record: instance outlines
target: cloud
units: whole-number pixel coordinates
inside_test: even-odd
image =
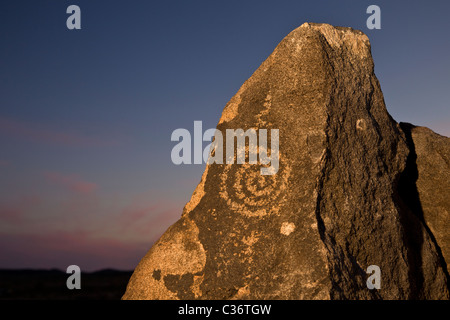
[[[142,207],[138,205],[134,204],[123,209],[119,217],[118,222],[122,227],[123,229],[127,229],[134,224],[138,224],[152,215],[155,211],[159,209],[159,205],[146,205]]]
[[[74,264],[80,266],[82,271],[92,271],[110,267],[127,270],[133,270],[138,262],[149,248],[149,243],[125,242],[111,238],[95,238],[94,235],[81,232],[62,232],[58,231],[42,233],[36,232],[32,234],[0,234],[0,252],[2,252],[2,258],[0,262],[0,268],[59,268],[64,270],[70,265]]]
[[[131,197],[127,204],[121,209],[115,223],[119,227],[118,231],[122,234],[132,235],[134,237],[144,239],[150,236],[159,238],[163,232],[181,216],[183,205],[184,203],[174,199],[169,198],[164,194],[159,194],[159,190],[150,190]]]
[[[0,167],[5,167],[10,165],[10,163],[9,162],[4,160],[0,160]]]
[[[16,224],[20,224],[23,220],[23,216],[24,212],[21,208],[11,207],[0,207],[0,221],[3,223]]]
[[[90,182],[84,181],[77,175],[71,174],[73,175],[66,175],[56,172],[44,172],[44,175],[47,181],[66,188],[69,190],[79,194],[89,194],[93,192],[98,189],[98,185],[94,183]]]
[[[160,206],[151,206],[143,208],[125,208],[119,217],[118,222],[122,233],[132,233],[140,237],[144,237],[150,235],[157,237],[161,236],[163,232],[181,216],[181,208],[170,208],[170,205],[167,205],[168,209],[164,209]]]
[[[164,231],[181,216],[182,206],[176,199],[167,199],[156,190],[122,197],[94,193],[86,195],[78,192],[93,192],[96,188],[88,186],[93,183],[83,181],[77,176],[51,172],[45,172],[46,180],[74,191],[64,196],[64,201],[58,201],[53,197],[20,197],[13,201],[0,202],[0,214],[4,215],[0,221],[0,268],[59,268],[63,269],[72,264],[78,264],[85,272],[104,268],[133,269]]]
[[[0,226],[5,223],[18,225],[22,224],[25,220],[25,212],[37,206],[41,203],[41,199],[36,196],[23,196],[14,200],[10,200],[6,202],[0,202]]]
[[[114,146],[119,144],[119,142],[115,140],[107,140],[96,137],[86,136],[79,134],[51,130],[37,124],[21,122],[11,119],[3,117],[0,117],[0,131],[11,136],[20,138],[39,143],[48,143],[66,146],[91,147],[108,146]]]

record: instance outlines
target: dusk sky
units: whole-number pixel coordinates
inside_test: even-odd
[[[450,136],[450,1],[247,1],[171,1],[41,0],[37,1],[1,0],[0,8],[0,268],[65,268],[75,263],[84,271],[112,268],[131,270],[166,229],[181,216],[182,210],[200,180],[205,165],[174,165],[171,161],[171,150],[176,143],[170,140],[173,129],[185,128],[192,132],[194,120],[202,120],[204,130],[215,127],[227,102],[288,33],[305,22],[321,22],[363,30],[370,38],[376,74],[381,84],[388,110],[395,120],[429,127],[442,135]],[[368,30],[366,9],[371,3],[381,7],[381,30]],[[68,30],[66,8],[73,3],[81,8],[81,30]]]

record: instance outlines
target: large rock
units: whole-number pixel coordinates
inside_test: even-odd
[[[450,260],[450,199],[449,195],[450,189],[450,138],[439,135],[427,128],[423,127],[418,127],[405,123],[400,123],[401,126],[406,135],[410,149],[407,168],[404,172],[400,191],[406,193],[403,198],[409,200],[409,206],[428,230],[440,251],[443,265]]]
[[[306,23],[289,34],[227,104],[217,127],[225,135],[225,129],[279,129],[280,163],[278,172],[273,175],[260,175],[260,164],[209,164],[189,203],[185,206],[182,217],[164,233],[138,265],[129,283],[124,299],[404,299],[412,298],[448,299],[447,273],[440,250],[436,244],[441,240],[429,233],[434,227],[427,227],[405,196],[409,196],[412,180],[405,176],[409,151],[407,138],[399,126],[388,114],[374,69],[368,37],[361,32],[353,29]],[[368,290],[366,270],[372,264],[381,268],[381,289]],[[439,229],[445,239],[445,229]]]

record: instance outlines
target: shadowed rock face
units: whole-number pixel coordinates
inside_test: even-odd
[[[448,223],[448,203],[444,190],[439,205],[433,201],[433,184],[426,181],[436,175],[435,168],[448,171],[448,141],[432,140],[447,145],[444,161],[431,160],[420,150],[428,148],[427,136],[413,130],[412,135],[416,148],[419,179],[411,179],[409,175],[415,165],[410,153],[411,139],[388,114],[374,69],[368,37],[358,30],[306,23],[289,34],[227,104],[217,127],[225,135],[225,129],[279,129],[280,161],[278,173],[262,177],[259,164],[209,164],[189,203],[185,207],[181,219],[169,228],[138,265],[129,283],[124,299],[448,299],[447,272],[442,253],[448,258],[448,237],[444,223]],[[368,290],[366,268],[375,264],[381,268],[381,290]],[[422,198],[430,203],[421,213],[410,196],[418,197],[417,187]],[[421,175],[422,166],[428,174]],[[442,177],[448,185],[448,178]]]
[[[416,215],[428,229],[429,234],[431,235],[440,252],[443,265],[450,260],[450,212],[450,199],[449,195],[450,187],[450,139],[435,133],[428,128],[418,127],[405,123],[400,123],[401,126],[406,135],[411,150],[408,159],[408,168],[403,174],[405,178],[400,181],[406,181],[401,186],[401,191],[405,193],[404,197]],[[406,183],[410,187],[403,188]]]

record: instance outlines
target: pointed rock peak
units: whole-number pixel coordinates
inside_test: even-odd
[[[218,123],[215,144],[200,182],[180,218],[153,246],[139,264],[130,281],[123,299],[449,299],[447,272],[440,247],[447,237],[440,226],[442,219],[448,222],[448,202],[442,201],[439,211],[425,210],[422,216],[415,203],[406,199],[412,196],[420,203],[419,195],[414,192],[415,180],[411,178],[411,140],[387,112],[379,83],[374,73],[368,37],[359,31],[323,24],[306,23],[287,35],[227,104]],[[367,283],[367,270],[381,270],[381,288],[375,289]],[[435,167],[448,172],[448,162],[435,162]],[[432,185],[419,180],[424,192],[431,192]],[[429,227],[426,219],[436,213],[443,218],[433,218]],[[426,171],[426,157],[421,160]],[[418,141],[417,151],[424,145]],[[412,138],[421,136],[413,131]],[[449,143],[439,139],[438,144]]]

